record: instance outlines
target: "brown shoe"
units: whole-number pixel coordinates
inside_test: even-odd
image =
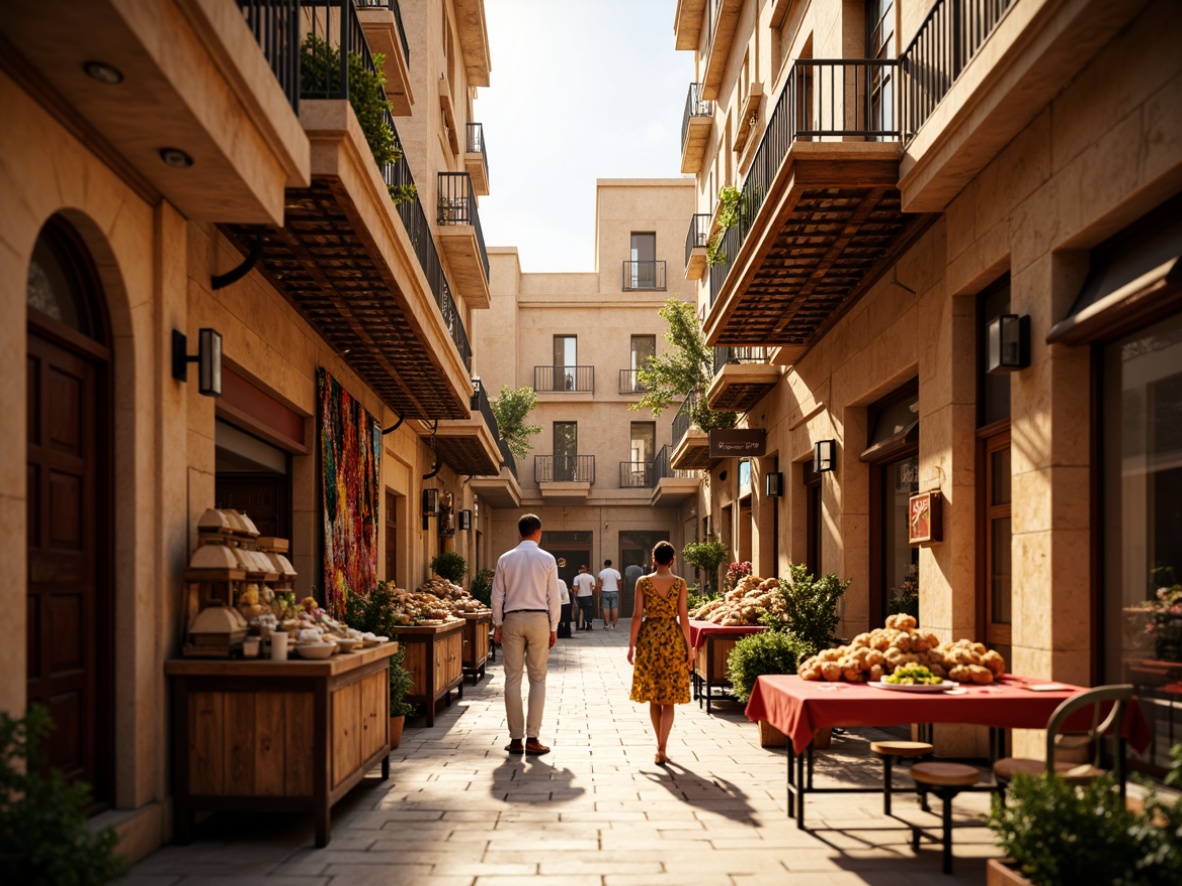
[[[541,743],[535,738],[531,738],[526,741],[525,748],[526,755],[543,755],[549,753],[551,749]]]
[[[523,744],[521,739],[511,739],[510,744],[505,747],[505,750],[511,754],[522,754],[524,751]]]

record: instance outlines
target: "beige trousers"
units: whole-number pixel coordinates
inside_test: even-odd
[[[526,612],[514,611],[506,614],[502,627],[502,643],[505,677],[505,702],[510,739],[539,738],[545,699],[545,682],[549,649],[550,629],[549,614],[545,612]],[[521,686],[524,668],[528,668],[529,681],[528,718],[523,713]]]

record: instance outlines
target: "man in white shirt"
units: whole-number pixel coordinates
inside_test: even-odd
[[[571,638],[571,598],[567,584],[560,575],[558,579],[559,596],[561,605],[561,613],[557,631],[558,638]],[[556,560],[559,570],[566,568],[567,561],[563,558]]]
[[[598,574],[599,589],[601,594],[601,604],[605,629],[610,630],[614,629],[618,620],[620,600],[620,586],[622,579],[621,574],[611,566],[613,562],[609,559],[604,561],[604,568]]]
[[[581,564],[579,574],[573,579],[576,590],[576,603],[578,607],[578,622],[577,626],[583,630],[592,630],[591,623],[593,619],[593,592],[597,581],[588,571],[586,564]]]
[[[504,659],[506,712],[511,741],[505,749],[512,754],[542,755],[551,749],[540,742],[539,736],[545,699],[545,686],[548,652],[556,643],[560,609],[557,564],[554,556],[538,547],[542,533],[542,522],[535,514],[526,514],[519,519],[518,527],[521,540],[518,546],[500,557],[494,575],[491,600],[494,641],[502,646]],[[524,714],[521,693],[523,670],[527,666],[529,677],[528,719]]]

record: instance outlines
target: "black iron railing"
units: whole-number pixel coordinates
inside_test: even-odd
[[[741,191],[738,208],[739,222],[724,232],[718,251],[722,260],[711,269],[711,303],[716,299],[745,240],[770,188],[794,141],[852,137],[864,139],[898,140],[899,132],[893,111],[892,86],[896,60],[851,60],[801,59],[795,62],[769,120]]]
[[[466,153],[480,153],[486,172],[488,168],[488,162],[485,138],[483,132],[483,127],[482,123],[467,123],[466,144]]]
[[[696,82],[691,82],[689,86],[683,118],[681,134],[681,145],[684,153],[688,136],[690,121],[692,117],[713,117],[714,103],[708,100],[702,100],[700,96],[701,84]]]
[[[622,369],[619,373],[619,393],[623,394],[644,393],[648,391],[648,387],[641,382],[639,376],[639,370],[635,369]]]
[[[649,488],[653,486],[653,462],[621,461],[619,465],[619,488]]]
[[[472,185],[470,173],[464,172],[439,172],[438,176],[439,192],[437,221],[441,226],[460,225],[470,225],[474,228],[486,278],[489,274],[489,261],[481,225],[475,193]]]
[[[714,347],[714,375],[719,373],[725,365],[730,364],[768,363],[768,348],[761,346],[756,347]]]
[[[480,378],[472,378],[473,392],[470,405],[471,411],[479,411],[486,425],[494,438],[500,442],[500,435],[498,423],[485,389]]]
[[[595,457],[591,455],[535,455],[535,482],[576,482],[595,483]]]
[[[318,2],[303,1],[302,19],[304,31],[301,67],[301,97],[305,99],[347,99],[349,95],[349,59],[354,53],[362,66],[372,74],[377,72],[354,5],[346,0],[343,8],[340,0],[322,0]],[[413,176],[404,153],[399,149],[398,160],[380,166],[383,179],[392,195],[400,195],[396,201],[396,210],[403,224],[448,331],[466,367],[471,367],[471,346],[437,252],[433,232],[418,196]],[[382,119],[393,133],[395,145],[402,145],[387,100]]]
[[[697,477],[696,470],[678,470],[671,467],[671,456],[673,447],[669,445],[664,445],[654,458],[652,468],[652,485],[657,485],[663,479],[669,479],[676,478],[681,479]]]
[[[691,216],[691,221],[688,229],[685,246],[685,262],[688,267],[693,249],[704,248],[708,245],[711,226],[711,215],[707,213],[697,213]]]
[[[506,441],[502,439],[498,439],[498,446],[502,459],[502,467],[508,468],[510,472],[515,478],[519,479],[516,460]]]
[[[672,436],[673,446],[676,447],[686,435],[693,425],[693,415],[697,402],[697,394],[691,392],[682,403],[674,417],[672,425]]]
[[[534,390],[540,392],[556,392],[595,393],[594,366],[573,366],[536,365],[534,369]]]
[[[298,112],[300,92],[300,41],[301,37],[300,0],[237,0],[246,21],[294,111]]]
[[[901,127],[905,141],[909,141],[931,114],[1016,0],[939,0],[932,8],[909,45],[899,56],[899,90]]]
[[[623,291],[638,290],[666,290],[666,263],[663,259],[655,261],[624,261],[622,269],[622,287]]]

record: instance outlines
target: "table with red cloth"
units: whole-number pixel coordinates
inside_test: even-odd
[[[867,788],[814,788],[812,784],[812,740],[815,732],[824,727],[883,726],[902,723],[951,723],[990,726],[991,732],[991,756],[1004,752],[1004,731],[1017,728],[1044,729],[1057,706],[1086,688],[1060,682],[1061,689],[1037,692],[1028,687],[1051,681],[1009,675],[990,685],[964,685],[954,694],[943,692],[922,693],[878,689],[865,684],[803,680],[795,675],[759,676],[746,708],[746,716],[753,721],[765,720],[788,736],[788,808],[802,827],[805,792],[865,792]],[[1149,727],[1138,705],[1132,704],[1122,737],[1139,750],[1149,745]],[[1084,710],[1080,725],[1069,723],[1069,728],[1086,729],[1090,724]]]
[[[725,668],[720,655],[716,655],[715,643],[719,641],[733,641],[746,635],[768,631],[768,627],[761,625],[739,625],[727,626],[703,620],[689,619],[690,644],[695,652],[704,648],[704,656],[699,657],[703,666],[695,665],[693,676],[694,698],[698,700],[700,708],[704,700],[708,714],[711,709],[711,701],[730,697],[726,691],[731,685],[725,674]]]

